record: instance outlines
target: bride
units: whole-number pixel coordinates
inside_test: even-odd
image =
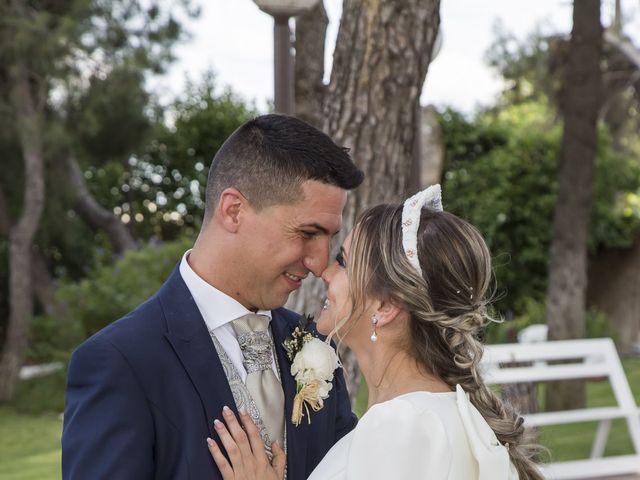
[[[369,389],[368,408],[355,429],[336,443],[310,476],[308,480],[435,479],[486,480],[543,479],[531,459],[535,449],[524,440],[523,420],[506,405],[483,383],[479,369],[483,348],[480,339],[482,329],[488,321],[486,296],[491,280],[491,257],[484,240],[472,225],[441,209],[440,188],[437,184],[411,198],[402,205],[379,205],[365,212],[344,242],[335,262],[321,275],[328,287],[327,301],[317,321],[317,331],[335,337],[353,350]],[[225,457],[215,441],[207,439],[211,453],[225,479],[283,479],[285,460],[283,451],[274,443],[274,461],[268,462],[259,434],[246,413],[240,412],[240,424],[228,408],[222,414],[227,425],[216,420],[215,429],[230,458]]]

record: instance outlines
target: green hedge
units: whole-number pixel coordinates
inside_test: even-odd
[[[524,313],[530,300],[543,301],[546,290],[548,257],[558,186],[558,165],[562,127],[543,103],[525,103],[495,112],[480,114],[472,122],[450,109],[441,115],[445,148],[443,191],[445,208],[468,220],[479,228],[492,251],[498,288],[496,305],[503,312],[513,312],[516,316]],[[614,153],[605,129],[600,130],[596,171],[595,198],[591,222],[590,251],[594,253],[601,248],[624,248],[630,246],[640,230],[640,212],[638,198],[640,191],[640,165],[637,161],[640,148],[630,146],[627,154]]]

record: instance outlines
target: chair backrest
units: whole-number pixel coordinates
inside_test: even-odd
[[[537,343],[547,341],[548,335],[548,326],[545,324],[535,324],[527,326],[518,332],[517,337],[518,343]]]
[[[525,415],[525,424],[531,427],[592,421],[610,422],[613,418],[622,418],[626,421],[635,453],[630,456],[595,458],[572,462],[560,462],[546,466],[545,471],[554,478],[587,478],[596,475],[613,475],[629,473],[640,473],[640,416],[613,341],[609,338],[494,345],[486,346],[482,362],[483,376],[486,383],[498,385],[573,379],[607,378],[611,385],[617,405],[613,407],[591,408],[558,412],[544,412]],[[606,442],[607,431],[603,439],[597,438],[592,451],[604,451],[604,445],[595,446],[597,442]],[[557,363],[553,361],[564,361],[573,363]]]

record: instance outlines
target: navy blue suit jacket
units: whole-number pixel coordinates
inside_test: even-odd
[[[131,313],[102,330],[79,346],[73,355],[69,366],[62,440],[62,477],[67,480],[132,479],[183,479],[213,480],[222,479],[206,447],[206,436],[214,438],[213,419],[220,418],[223,406],[235,407],[232,394],[204,321],[177,267],[158,293]],[[299,315],[281,308],[274,310],[271,325],[285,398],[287,434],[288,479],[305,480],[332,445],[355,426],[356,419],[351,411],[342,371],[336,371],[333,388],[322,410],[313,413],[310,426],[305,420],[296,428],[290,421],[296,382],[290,374],[290,364],[281,345],[297,324]]]

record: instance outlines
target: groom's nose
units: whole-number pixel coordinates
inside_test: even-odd
[[[317,237],[306,245],[303,260],[304,266],[317,277],[321,276],[323,271],[327,268],[330,250],[330,237],[323,235]]]

